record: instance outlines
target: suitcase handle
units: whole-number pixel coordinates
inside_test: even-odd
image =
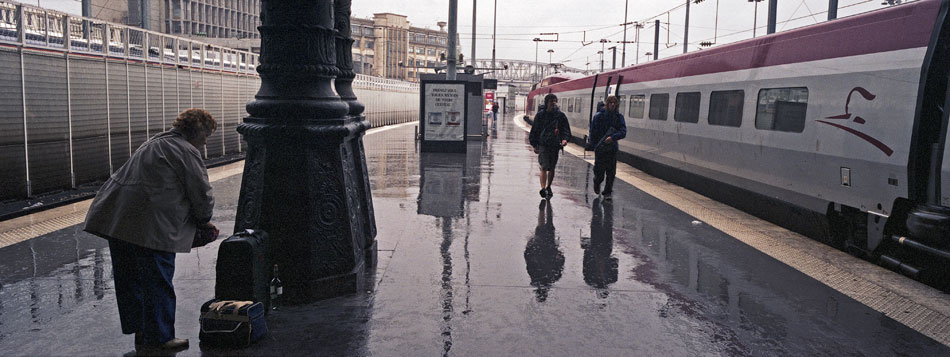
[[[209,312],[213,311],[217,313],[221,314],[229,307],[233,306],[233,310],[230,314],[234,315],[238,315],[239,311],[242,307],[251,305],[254,303],[251,301],[235,301],[223,300],[209,304]]]
[[[227,330],[206,330],[203,325],[201,327],[201,331],[207,333],[233,333],[238,330],[241,326],[241,324],[236,324],[234,328],[235,329]]]

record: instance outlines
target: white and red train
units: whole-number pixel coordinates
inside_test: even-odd
[[[901,5],[580,78],[553,76],[544,79],[530,92],[527,107],[531,117],[547,93],[555,93],[577,139],[586,135],[597,102],[609,95],[618,96],[628,129],[627,139],[620,141],[621,155],[636,164],[665,174],[667,179],[692,182],[706,194],[731,196],[736,204],[761,214],[775,203],[824,218],[827,236],[913,276],[923,266],[950,263],[950,148],[947,144],[948,73],[950,69],[950,24],[947,15],[950,0],[923,0]]]

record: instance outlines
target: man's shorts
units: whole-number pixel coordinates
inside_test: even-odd
[[[559,156],[560,148],[556,147],[549,147],[541,145],[538,152],[538,159],[541,169],[547,171],[552,171],[555,169]]]

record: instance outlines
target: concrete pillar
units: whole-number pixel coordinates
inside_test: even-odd
[[[368,126],[360,117],[352,117],[349,103],[342,101],[332,88],[331,83],[341,72],[337,65],[333,0],[263,0],[261,4],[261,55],[257,69],[261,77],[261,86],[253,101],[246,105],[249,115],[237,129],[249,143],[235,225],[235,229],[258,228],[269,233],[268,254],[269,264],[279,264],[287,304],[298,304],[351,293],[364,289],[366,222],[362,190],[366,181],[365,174],[356,168],[365,166],[353,140],[359,139]]]

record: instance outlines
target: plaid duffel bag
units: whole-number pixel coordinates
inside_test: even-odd
[[[259,302],[224,300],[212,299],[204,303],[201,308],[199,340],[203,343],[215,346],[229,348],[240,348],[245,347],[261,339],[267,333],[264,305]]]

